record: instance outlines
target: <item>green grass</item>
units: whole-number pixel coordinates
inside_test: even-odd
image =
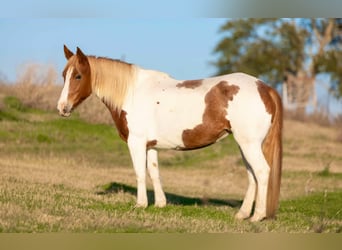
[[[21,101],[17,98],[13,96],[8,96],[6,97],[5,97],[3,102],[7,107],[9,109],[18,111],[25,112],[29,110],[29,108],[23,105]]]
[[[118,137],[116,131],[112,126],[100,124],[90,124],[78,118],[76,113],[71,119],[63,119],[56,114],[52,114],[42,111],[23,107],[19,100],[13,97],[3,100],[8,107],[0,112],[0,120],[2,123],[0,130],[0,140],[7,145],[1,153],[21,153],[47,155],[52,153],[58,156],[66,154],[71,155],[81,153],[87,160],[104,158],[108,162],[115,158],[116,162],[129,163],[128,153],[126,145]],[[43,118],[39,120],[32,119],[32,115]]]
[[[3,218],[1,222],[5,220],[7,225],[0,223],[0,232],[7,232],[125,232],[270,232],[341,232],[342,227],[341,223],[342,217],[341,207],[336,205],[342,202],[342,192],[317,193],[301,198],[281,202],[277,220],[268,220],[254,224],[247,221],[234,221],[234,214],[238,208],[229,205],[205,204],[187,204],[189,197],[184,197],[176,202],[179,204],[170,204],[164,208],[156,208],[150,205],[147,209],[134,208],[133,194],[125,191],[102,194],[88,194],[82,190],[71,189],[62,185],[48,185],[34,184],[23,190],[18,190],[18,186],[14,188],[15,193],[5,190],[0,190],[0,204],[14,203],[17,213]],[[112,201],[114,196],[128,196],[129,202]],[[26,184],[17,180],[13,180],[15,185]]]
[[[282,202],[279,212],[279,219],[281,219],[289,224],[296,224],[302,227],[306,227],[308,231],[317,232],[341,232],[342,228],[342,210],[341,206],[342,202],[342,192],[338,191],[336,192],[321,192],[310,195],[306,197],[302,197],[294,200],[290,200]]]
[[[119,173],[131,173],[131,162],[126,144],[120,140],[113,126],[86,123],[75,114],[66,120],[56,114],[33,109],[23,106],[19,100],[12,97],[4,98],[4,107],[0,112],[0,166],[2,172],[0,176],[0,232],[179,232],[342,232],[342,192],[340,188],[333,186],[341,182],[341,174],[331,172],[328,164],[323,170],[310,173],[306,171],[284,171],[283,178],[287,188],[304,189],[302,185],[316,185],[312,192],[296,194],[289,198],[281,200],[277,220],[267,220],[257,223],[235,220],[234,215],[238,211],[243,196],[229,190],[219,190],[214,194],[203,196],[198,189],[206,185],[196,179],[197,169],[209,171],[224,156],[238,157],[239,149],[231,137],[200,151],[171,153],[162,151],[160,155],[160,166],[175,173],[188,173],[195,183],[193,190],[182,189],[177,186],[170,186],[165,190],[168,204],[165,208],[156,208],[152,205],[144,209],[135,208],[136,189],[133,176],[131,182],[114,179],[121,177]],[[241,160],[235,160],[235,165],[230,168],[238,172],[242,167]],[[149,204],[153,204],[154,196],[152,190],[148,190]],[[106,176],[117,172],[118,176],[103,180]],[[312,179],[312,183],[307,181],[308,177]]]

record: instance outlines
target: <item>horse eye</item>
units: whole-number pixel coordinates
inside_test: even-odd
[[[81,75],[79,74],[75,76],[76,81],[77,80],[80,80],[81,79]]]

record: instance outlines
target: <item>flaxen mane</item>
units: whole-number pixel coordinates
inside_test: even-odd
[[[100,98],[108,105],[112,108],[117,110],[121,110],[123,104],[126,96],[130,87],[134,84],[136,75],[136,66],[118,60],[114,60],[106,58],[90,56],[88,58],[91,70],[91,80],[93,92]]]

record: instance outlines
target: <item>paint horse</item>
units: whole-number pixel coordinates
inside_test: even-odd
[[[155,194],[155,206],[163,208],[166,204],[166,198],[160,180],[157,155],[157,149],[193,150],[208,146],[220,140],[226,136],[232,133],[239,146],[243,159],[246,164],[249,183],[246,194],[241,207],[235,217],[239,219],[250,218],[251,221],[259,221],[265,218],[274,218],[278,206],[280,187],[282,156],[282,102],[276,91],[253,76],[242,73],[236,73],[199,80],[175,80],[167,74],[152,70],[147,70],[132,64],[101,57],[87,56],[78,48],[75,54],[64,45],[64,51],[67,63],[63,72],[64,86],[57,105],[60,115],[67,116],[84,100],[93,93],[100,98],[110,111],[120,136],[128,145],[137,179],[137,207],[144,207],[148,205],[146,186],[146,167],[151,178]],[[254,200],[255,202],[254,212],[251,216]]]

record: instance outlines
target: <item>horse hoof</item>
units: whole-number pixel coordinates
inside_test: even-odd
[[[253,215],[250,220],[252,222],[258,222],[263,220],[263,218],[264,220],[266,216],[260,215]]]
[[[162,208],[166,206],[166,201],[159,201],[161,202],[156,202],[154,206],[158,208]]]
[[[248,215],[247,214],[240,211],[235,215],[235,219],[239,220],[243,220],[248,218],[250,216]]]
[[[133,207],[136,208],[147,208],[148,204],[142,203],[144,204],[138,204],[138,203]]]

